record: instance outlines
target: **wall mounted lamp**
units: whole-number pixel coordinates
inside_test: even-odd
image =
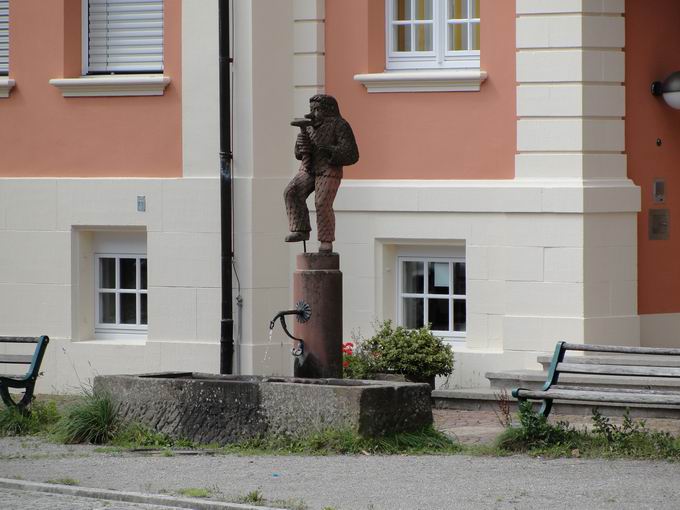
[[[680,71],[677,71],[668,76],[663,82],[659,81],[652,82],[651,91],[654,96],[662,96],[665,102],[671,107],[675,109],[680,109]]]

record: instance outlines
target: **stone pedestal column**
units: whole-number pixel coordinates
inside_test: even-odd
[[[294,322],[294,336],[303,339],[305,353],[301,364],[299,358],[295,361],[294,373],[296,377],[319,378],[342,378],[342,274],[339,269],[339,255],[335,253],[304,253],[297,256],[297,268],[294,274],[293,282],[294,302],[303,301],[311,306],[311,317],[306,323]]]

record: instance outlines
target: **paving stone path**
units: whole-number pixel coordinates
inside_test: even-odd
[[[433,413],[436,427],[450,435],[455,437],[463,444],[491,444],[503,430],[497,413],[490,411],[475,411],[440,409],[434,409]],[[649,429],[667,432],[680,437],[680,420],[671,419],[647,418],[644,425]],[[590,415],[569,415],[551,414],[549,418],[550,422],[566,421],[578,428],[592,426],[592,420]],[[619,417],[611,418],[612,423],[620,425],[623,419]]]

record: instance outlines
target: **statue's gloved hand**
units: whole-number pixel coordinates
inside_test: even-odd
[[[312,144],[310,139],[307,133],[300,132],[297,137],[296,144],[297,153],[306,154],[312,154]]]

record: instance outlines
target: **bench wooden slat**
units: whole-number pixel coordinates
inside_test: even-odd
[[[16,337],[0,336],[0,343],[31,343],[35,344],[39,342],[40,337]]]
[[[653,394],[668,395],[680,395],[680,387],[678,392],[670,389],[656,390],[643,388],[613,387],[590,387],[566,385],[552,385],[549,390],[574,390],[588,392],[592,391],[597,392],[607,392],[616,393],[620,392],[627,393]]]
[[[561,373],[592,374],[604,375],[627,376],[668,377],[680,377],[680,368],[670,367],[635,366],[623,365],[605,365],[561,362],[557,366],[557,371]]]
[[[566,363],[592,364],[611,365],[646,366],[657,366],[680,367],[680,358],[667,356],[661,357],[642,355],[609,356],[605,355],[602,356],[568,356],[562,361]]]
[[[635,392],[611,392],[597,391],[559,390],[550,389],[546,391],[536,390],[526,390],[520,389],[517,396],[521,398],[571,400],[602,402],[635,403],[673,405],[680,405],[680,394],[643,394]]]
[[[615,346],[606,345],[584,344],[580,344],[564,343],[564,349],[568,350],[594,352],[627,353],[653,355],[680,356],[680,349],[676,348],[653,348],[637,347]]]
[[[31,364],[33,357],[32,355],[20,355],[4,354],[0,354],[0,363],[19,364]]]

